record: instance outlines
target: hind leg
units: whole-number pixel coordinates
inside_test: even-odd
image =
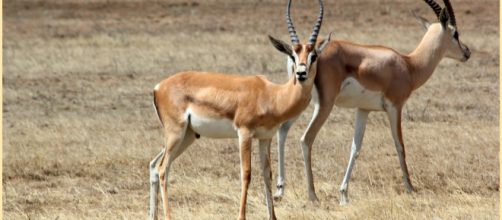
[[[171,126],[169,131],[166,131],[166,145],[165,152],[160,163],[158,167],[161,190],[162,201],[164,210],[165,219],[170,219],[170,211],[168,203],[168,195],[167,190],[169,170],[172,163],[177,157],[183,153],[186,148],[195,140],[195,134],[188,127],[186,123],[183,128],[178,130],[178,132],[173,132],[173,127]]]
[[[340,199],[340,205],[344,205],[348,204],[348,191],[349,183],[352,171],[357,157],[362,146],[362,142],[366,126],[367,120],[369,113],[369,111],[358,109],[356,114],[355,127],[354,135],[352,143],[350,157],[342,183],[340,187],[341,198]]]
[[[157,203],[158,199],[157,197],[159,185],[159,174],[157,169],[156,168],[165,151],[164,147],[159,154],[151,161],[149,166],[150,174],[150,203],[149,220],[153,220],[157,219]]]
[[[391,127],[392,135],[395,145],[400,164],[401,169],[403,174],[403,179],[408,193],[412,193],[414,189],[410,179],[410,177],[407,166],[405,154],[405,149],[403,141],[401,125],[401,115],[402,109],[399,105],[398,107],[390,106],[387,111],[388,116]]]
[[[194,131],[189,128],[187,128],[185,135],[182,142],[180,144],[172,153],[173,160],[177,159],[188,147],[189,146],[193,143],[196,138],[196,135]]]

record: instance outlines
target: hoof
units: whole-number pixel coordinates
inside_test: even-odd
[[[314,200],[312,201],[313,200],[310,201],[311,203],[314,207],[319,207],[321,204],[322,203],[318,200]]]
[[[278,193],[276,193],[273,197],[274,201],[281,201],[283,197],[282,194]]]
[[[279,201],[282,200],[283,194],[284,196],[284,186],[282,185],[277,185],[277,192],[275,193],[273,197],[275,201]]]
[[[310,194],[309,196],[309,200],[314,203],[319,203],[319,199],[317,198],[316,194]]]
[[[339,204],[342,206],[344,206],[348,205],[349,202],[348,197],[346,193],[342,192],[342,193]]]
[[[348,200],[346,199],[342,199],[344,198],[340,199],[340,203],[339,201],[340,206],[344,206],[348,205]]]
[[[410,184],[409,186],[408,184],[406,185],[407,193],[409,193],[410,194],[414,192],[415,191],[413,186]]]

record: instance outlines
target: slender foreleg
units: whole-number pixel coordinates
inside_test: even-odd
[[[320,98],[320,102],[315,104],[313,116],[309,124],[307,129],[301,139],[302,152],[303,154],[305,171],[307,180],[307,188],[309,196],[309,201],[318,201],[315,191],[313,180],[312,170],[311,165],[311,153],[312,145],[318,132],[329,116],[334,104],[334,100],[329,98],[325,99]]]
[[[278,143],[278,170],[277,187],[277,191],[275,195],[274,196],[275,199],[280,199],[282,198],[284,194],[285,180],[285,160],[284,162],[285,154],[284,150],[285,148],[285,143],[289,130],[293,124],[297,119],[298,118],[294,118],[282,124],[280,128],[277,133]]]
[[[241,128],[238,131],[239,140],[240,148],[239,146],[240,151],[241,173],[241,199],[240,204],[239,219],[242,220],[246,219],[246,209],[247,193],[251,179],[251,154],[252,134],[247,129]]]
[[[260,160],[261,162],[262,174],[264,181],[265,189],[266,201],[269,214],[269,219],[275,220],[276,218],[274,210],[273,201],[271,193],[271,184],[272,174],[270,164],[270,147],[271,139],[264,139],[259,141]]]

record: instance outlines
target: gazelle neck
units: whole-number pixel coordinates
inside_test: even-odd
[[[446,51],[444,34],[445,34],[440,24],[436,23],[431,25],[426,33],[422,39],[420,43],[414,51],[408,55],[410,63],[410,69],[412,77],[413,83],[413,90],[417,89],[425,83],[430,77],[434,71],[434,70],[444,56]]]
[[[311,91],[313,87],[314,81],[314,76],[308,78],[306,81],[302,82],[298,81],[295,76],[291,76],[287,83],[282,85],[278,88],[277,95],[275,101],[275,107],[277,111],[276,113],[285,119],[293,117],[297,115],[307,107],[310,102],[311,96]],[[312,70],[310,74],[312,74]]]

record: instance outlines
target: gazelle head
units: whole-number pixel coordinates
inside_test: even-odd
[[[301,44],[294,27],[290,14],[291,0],[289,0],[287,5],[286,14],[286,20],[292,44],[290,45],[271,36],[269,38],[274,47],[278,50],[288,55],[288,72],[290,76],[294,73],[297,80],[303,82],[310,78],[313,79],[316,73],[316,64],[317,58],[321,51],[326,46],[330,39],[324,39],[318,42],[317,37],[321,27],[323,15],[323,4],[322,0],[319,0],[320,6],[320,11],[313,29],[313,31],[307,43],[308,44]]]
[[[464,62],[470,58],[471,53],[469,49],[466,45],[462,43],[459,37],[459,33],[457,28],[456,21],[453,9],[449,0],[443,0],[445,7],[443,8],[439,5],[433,0],[424,0],[434,11],[440,23],[434,23],[432,24],[422,17],[415,15],[415,16],[424,26],[428,30],[441,32],[440,36],[443,38],[442,42],[446,48],[445,56],[454,59]]]

